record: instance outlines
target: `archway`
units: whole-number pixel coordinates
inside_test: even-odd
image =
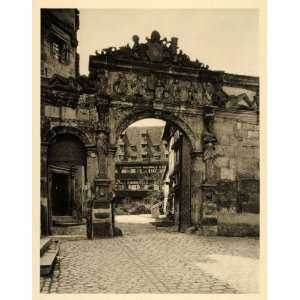
[[[189,127],[179,118],[170,115],[157,117],[157,115],[147,111],[136,114],[132,114],[119,123],[116,130],[117,148],[115,158],[115,192],[114,209],[115,215],[120,214],[147,214],[151,213],[153,217],[160,218],[163,216],[164,224],[174,225],[178,231],[185,231],[191,224],[191,154],[193,147],[193,134]]]

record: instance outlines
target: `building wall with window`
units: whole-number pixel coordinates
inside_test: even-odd
[[[45,78],[50,78],[55,74],[56,74],[66,77],[77,77],[79,74],[79,55],[77,52],[78,41],[77,40],[77,31],[79,28],[79,11],[76,9],[42,9],[41,12],[41,76]]]
[[[77,52],[77,31],[79,27],[79,11],[75,9],[41,9],[41,16],[41,118],[41,235],[47,235],[51,233],[51,229],[59,217],[68,218],[80,223],[83,215],[83,205],[85,201],[87,174],[86,170],[87,160],[86,148],[83,141],[79,135],[80,130],[76,122],[84,125],[88,123],[87,114],[78,106],[80,102],[78,88],[75,82],[79,75],[79,56]]]
[[[168,218],[174,220],[174,224],[178,226],[179,230],[183,231],[190,225],[191,217],[190,188],[190,150],[188,141],[184,134],[171,124],[167,123],[164,130],[163,139],[167,145],[169,155],[168,160],[168,166],[164,174],[163,179],[164,203],[164,211]]]
[[[161,194],[163,190],[163,183],[162,178],[166,168],[168,159],[168,152],[165,144],[162,140],[162,136],[164,127],[130,127],[119,137],[118,146],[116,154],[116,194],[120,206],[122,201],[127,203],[136,201],[145,205],[150,209],[152,203],[162,200]]]

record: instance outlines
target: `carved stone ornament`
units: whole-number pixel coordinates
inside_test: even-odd
[[[146,39],[148,43],[148,48],[146,52],[149,59],[153,62],[162,62],[164,58],[164,47],[166,40],[166,39],[161,40],[160,37],[160,35],[158,31],[153,31],[151,35],[151,39],[147,38]]]
[[[109,100],[101,98],[99,99],[97,99],[96,106],[98,114],[98,129],[104,131],[108,131],[109,124]]]
[[[98,156],[98,163],[99,177],[106,177],[107,171],[107,165],[108,145],[108,135],[106,132],[102,131],[100,131],[97,137],[96,147]]]
[[[141,43],[139,38],[136,34],[132,38],[133,42],[133,46],[131,47],[128,45],[117,48],[115,47],[104,48],[100,53],[96,50],[96,55],[104,58],[110,57],[120,59],[132,60],[136,60],[155,63],[164,63],[171,64],[188,67],[198,68],[207,70],[209,67],[202,63],[197,60],[193,61],[190,59],[188,55],[184,54],[182,50],[178,50],[178,38],[172,36],[169,41],[165,38],[161,39],[160,33],[158,31],[154,30],[151,34],[150,38],[146,38],[146,43]]]
[[[203,117],[205,127],[205,131],[211,135],[213,135],[213,125],[215,117],[215,113],[214,108],[213,106],[204,106],[204,110]]]

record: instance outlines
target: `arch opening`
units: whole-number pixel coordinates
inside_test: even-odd
[[[191,178],[190,173],[192,144],[191,137],[176,123],[180,123],[167,118],[154,116],[146,117],[140,114],[123,121],[117,130],[117,149],[115,159],[115,188],[114,209],[115,215],[134,214],[150,214],[155,218],[162,218],[169,223],[169,225],[176,226],[179,231],[184,231],[191,223]]]
[[[118,123],[116,130],[116,136],[115,138],[117,142],[120,136],[128,127],[137,122],[143,120],[147,119],[151,119],[160,120],[171,124],[181,130],[185,135],[191,147],[191,151],[194,151],[196,148],[195,143],[196,145],[196,139],[193,131],[187,123],[178,116],[172,113],[158,111],[154,111],[146,110],[147,111],[135,112],[130,114]]]

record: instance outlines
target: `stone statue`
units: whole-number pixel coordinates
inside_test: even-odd
[[[104,74],[98,74],[97,79],[97,91],[100,95],[104,95],[107,94],[108,83],[108,79],[106,75]]]
[[[180,94],[180,84],[178,79],[175,79],[173,82],[171,94],[173,99],[173,102],[177,102],[179,100]]]
[[[192,82],[191,95],[191,103],[197,105],[202,105],[202,87],[200,82]]]
[[[113,85],[113,89],[116,94],[120,95],[124,95],[126,94],[128,89],[126,77],[121,73],[119,76],[119,77],[115,83]]]
[[[109,102],[107,99],[99,98],[97,100],[96,107],[98,115],[98,125],[96,128],[101,130],[105,130],[108,128],[109,116]]]
[[[213,103],[214,87],[211,82],[207,82],[203,83],[203,104],[206,105],[212,105]]]
[[[110,55],[117,51],[117,48],[115,47],[107,47],[109,48],[105,48],[101,51],[101,55]]]
[[[205,170],[206,170],[205,174],[206,182],[209,182],[213,181],[214,177],[214,160],[216,156],[215,151],[215,144],[214,146],[215,140],[211,138],[210,140],[205,143],[204,148],[203,159],[205,163]]]
[[[141,53],[140,53],[141,48],[139,42],[139,37],[138,35],[134,35],[132,38],[132,39],[134,43],[133,47],[132,48],[132,53],[133,57],[139,59],[137,58],[141,58]]]
[[[164,56],[165,60],[171,63],[176,63],[177,61],[177,56],[178,42],[178,38],[174,37],[172,37],[171,40],[166,42],[167,45],[168,43],[168,47],[164,49]]]
[[[204,114],[203,118],[205,127],[205,134],[208,135],[213,135],[213,126],[215,115],[214,108],[210,106],[205,106],[204,109]],[[204,141],[206,137],[207,136],[204,136]]]
[[[256,104],[256,98],[254,97],[253,101],[251,101],[246,93],[241,93],[243,94],[235,95],[229,95],[226,103],[225,104],[225,109],[253,109]]]
[[[217,106],[226,109],[245,109],[252,110],[257,108],[258,104],[256,96],[255,95],[252,101],[251,101],[249,97],[246,93],[242,93],[238,95],[229,95],[225,92],[220,84],[217,84],[214,89],[213,96],[213,103]]]
[[[187,82],[181,82],[179,91],[179,95],[181,103],[187,103],[189,94],[189,90],[188,87],[189,83]]]
[[[158,31],[154,30],[151,34],[150,40],[149,38],[146,38],[147,44],[147,49],[146,53],[148,57],[151,62],[162,62],[164,58],[164,48],[166,47],[165,44],[167,42],[166,38],[165,38],[161,40],[160,38],[160,34]]]
[[[98,136],[97,139],[96,146],[98,157],[98,161],[99,177],[101,178],[105,178],[107,174],[107,165],[108,145],[108,137],[106,132],[101,131]]]
[[[151,34],[150,38],[146,37],[146,43],[140,43],[139,35],[133,35],[132,39],[133,41],[133,45],[131,48],[128,44],[125,46],[117,48],[115,47],[111,47],[104,49],[100,53],[96,50],[96,56],[103,56],[103,59],[105,59],[109,56],[116,58],[130,60],[137,60],[154,63],[162,63],[173,64],[188,67],[198,68],[203,69],[208,69],[208,66],[198,61],[199,60],[192,61],[188,55],[186,55],[181,49],[178,54],[178,38],[172,36],[170,42],[165,38],[161,39],[161,35],[158,31],[154,30]]]
[[[163,98],[164,88],[162,84],[161,79],[158,79],[158,80],[155,90],[155,98],[157,99],[161,99]]]

